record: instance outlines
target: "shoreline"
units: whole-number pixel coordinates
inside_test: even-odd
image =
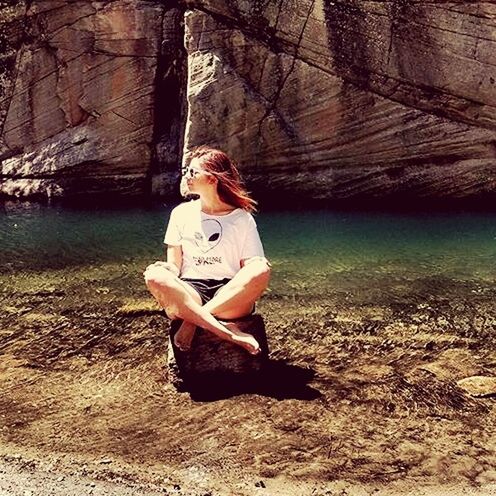
[[[379,287],[358,289],[354,283],[329,289],[326,295],[268,293],[260,303],[259,312],[265,316],[272,360],[288,363],[295,375],[286,377],[287,387],[255,394],[235,394],[213,401],[196,401],[187,393],[178,393],[168,385],[165,368],[168,321],[142,288],[130,296],[127,290],[141,282],[140,274],[122,279],[120,265],[62,272],[44,273],[15,278],[15,292],[6,293],[1,317],[3,356],[0,366],[1,455],[25,454],[24,445],[39,451],[38,460],[61,453],[84,460],[112,459],[112,471],[122,462],[128,476],[136,463],[155,474],[154,467],[187,477],[192,466],[211,474],[214,481],[222,480],[222,474],[235,474],[252,482],[275,480],[281,473],[290,480],[308,481],[347,480],[356,485],[394,483],[404,480],[474,485],[494,476],[495,447],[492,442],[495,424],[495,397],[471,398],[455,386],[458,379],[495,370],[491,352],[494,336],[491,312],[495,290],[491,281],[475,286],[431,277],[398,284],[402,304],[391,296],[391,279],[383,280],[388,292],[379,298]],[[426,301],[424,285],[432,292]]]

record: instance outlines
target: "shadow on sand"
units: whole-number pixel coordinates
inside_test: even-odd
[[[183,383],[180,390],[189,392],[194,401],[208,402],[225,399],[244,394],[254,394],[274,398],[280,400],[286,399],[313,400],[323,395],[308,384],[315,376],[315,370],[290,364],[283,360],[268,360],[260,372],[251,374],[222,374],[216,373],[206,374]]]

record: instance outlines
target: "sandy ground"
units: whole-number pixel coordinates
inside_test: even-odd
[[[61,496],[74,495],[129,496],[133,495],[154,496],[168,494],[158,486],[152,489],[148,486],[123,482],[102,481],[95,478],[82,475],[76,471],[66,473],[43,470],[38,468],[32,460],[28,462],[17,459],[16,462],[0,462],[0,496]]]
[[[402,484],[386,487],[371,486],[353,484],[345,481],[321,482],[304,482],[290,481],[279,478],[251,482],[238,483],[234,486],[228,483],[218,490],[203,489],[196,487],[183,487],[166,479],[162,483],[148,484],[140,484],[126,479],[126,476],[120,476],[116,473],[104,472],[75,465],[71,469],[67,467],[65,471],[56,471],[42,463],[15,457],[6,457],[10,461],[0,460],[0,496],[56,496],[79,495],[104,496],[141,496],[178,495],[227,496],[231,494],[268,496],[277,495],[286,496],[305,495],[314,496],[393,496],[397,495],[438,496],[489,496],[496,495],[496,484],[488,484],[481,487],[465,487],[460,485],[422,486],[417,485],[408,487]],[[192,480],[188,480],[186,486],[194,485]],[[93,475],[85,475],[89,471]]]
[[[108,265],[39,273],[9,274],[0,277],[0,356],[0,487],[3,494],[103,494],[280,495],[444,494],[493,494],[496,481],[496,397],[473,398],[457,387],[456,380],[472,375],[496,375],[496,320],[494,279],[474,283],[445,277],[379,273],[369,277],[365,288],[361,274],[336,274],[325,288],[320,280],[317,288],[298,286],[287,292],[272,290],[257,308],[265,316],[274,372],[258,391],[206,391],[202,396],[176,392],[169,384],[165,365],[167,320],[151,302],[137,268]]]

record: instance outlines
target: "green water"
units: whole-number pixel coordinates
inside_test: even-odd
[[[492,278],[496,268],[496,215],[492,213],[431,213],[427,214],[343,212],[314,210],[310,211],[262,211],[256,217],[267,255],[275,266],[274,275],[281,285],[300,274],[311,285],[331,274],[353,271],[372,276],[385,272],[413,271],[425,275],[436,273],[457,278]],[[170,211],[168,207],[87,210],[19,204],[5,208],[0,217],[0,270],[11,272],[31,270],[36,271],[102,263],[140,264],[163,257],[162,239]]]

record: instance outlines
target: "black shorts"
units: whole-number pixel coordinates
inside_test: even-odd
[[[204,304],[211,300],[220,289],[227,284],[231,279],[227,278],[219,280],[211,279],[193,279],[185,278],[181,280],[187,283],[195,289],[199,294],[201,298],[203,304]]]

